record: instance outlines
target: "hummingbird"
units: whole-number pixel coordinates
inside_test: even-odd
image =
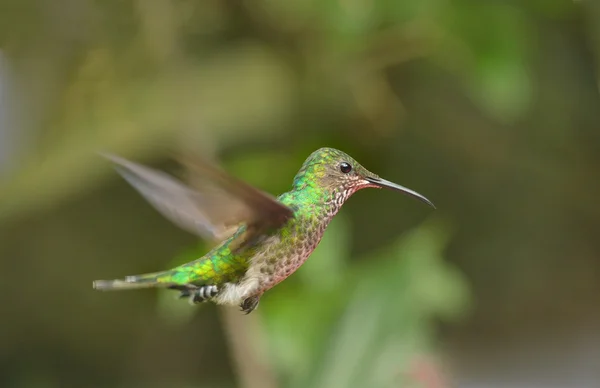
[[[179,298],[188,298],[192,305],[209,301],[221,305],[236,305],[247,314],[256,309],[263,294],[293,274],[308,258],[319,243],[328,225],[346,201],[357,191],[366,188],[387,188],[409,195],[435,208],[432,202],[419,193],[384,179],[369,171],[346,153],[334,148],[320,148],[309,155],[295,176],[290,190],[276,198],[232,176],[210,163],[179,160],[201,179],[192,188],[170,175],[111,154],[102,154],[113,162],[118,173],[127,181],[165,218],[187,232],[216,243],[213,249],[200,258],[165,271],[128,276],[122,279],[93,281],[93,288],[97,290],[119,290],[149,288],[164,288],[180,291]]]

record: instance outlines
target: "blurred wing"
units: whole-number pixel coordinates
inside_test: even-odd
[[[158,211],[166,218],[182,229],[206,239],[217,241],[227,238],[243,223],[253,230],[280,226],[293,216],[292,210],[279,202],[273,197],[245,183],[206,163],[195,163],[189,167],[199,175],[198,184],[192,189],[168,174],[127,160],[117,156],[103,153],[102,155],[115,163],[117,171]]]

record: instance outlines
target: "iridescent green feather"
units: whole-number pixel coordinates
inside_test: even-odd
[[[239,254],[233,254],[230,247],[237,239],[242,238],[246,227],[242,226],[234,235],[201,258],[174,268],[159,274],[153,277],[156,282],[182,285],[187,284],[201,285],[210,284],[218,284],[239,278],[247,269],[251,258],[254,253],[251,247],[245,249]]]

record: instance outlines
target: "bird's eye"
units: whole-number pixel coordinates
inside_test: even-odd
[[[340,165],[340,169],[342,173],[346,174],[350,172],[352,170],[352,166],[348,163],[346,162],[342,162]]]

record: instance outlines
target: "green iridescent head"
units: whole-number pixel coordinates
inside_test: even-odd
[[[312,153],[305,161],[294,179],[294,189],[299,190],[309,187],[317,188],[335,196],[340,205],[354,193],[361,189],[370,187],[377,188],[387,188],[402,192],[418,199],[433,207],[433,203],[420,194],[407,188],[383,179],[365,168],[353,158],[341,151],[333,148],[320,148]]]

